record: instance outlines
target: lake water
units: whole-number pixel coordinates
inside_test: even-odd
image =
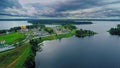
[[[120,68],[120,37],[118,36],[112,36],[107,32],[111,27],[115,27],[118,24],[120,24],[120,21],[116,22],[112,21],[95,21],[94,24],[88,25],[76,25],[80,30],[80,28],[92,30],[98,33],[98,34],[95,35],[90,37],[80,38],[74,37],[68,38],[64,38],[60,40],[46,41],[43,42],[42,51],[38,51],[35,60],[36,64],[36,68]]]
[[[21,26],[26,25],[32,25],[26,21],[0,21],[0,30],[5,29],[9,29],[13,27]]]

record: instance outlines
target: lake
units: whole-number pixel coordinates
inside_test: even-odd
[[[21,26],[26,25],[32,25],[26,21],[0,21],[0,30],[5,29],[9,29],[13,27]]]
[[[78,38],[74,36],[69,38],[64,38],[59,40],[45,41],[43,42],[42,51],[38,51],[36,56],[35,59],[36,64],[36,68],[120,68],[120,37],[118,36],[114,36],[110,35],[107,31],[111,28],[117,26],[115,25],[120,24],[120,21],[93,21],[94,24],[88,25],[76,25],[79,29],[81,28],[85,29],[92,30],[98,33],[99,34],[94,35],[94,36],[82,38]]]

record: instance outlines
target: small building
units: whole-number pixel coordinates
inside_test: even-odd
[[[7,34],[11,33],[7,31],[6,34]]]
[[[0,40],[0,44],[5,44],[7,42],[4,40]]]
[[[37,30],[33,32],[33,35],[36,36],[44,36],[49,34],[49,33],[43,30],[39,31],[39,29],[37,32]]]
[[[58,27],[54,27],[53,29],[56,34],[60,34],[64,33],[69,32],[69,30],[64,28],[60,26],[56,26]]]

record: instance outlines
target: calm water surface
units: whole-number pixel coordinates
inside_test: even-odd
[[[92,30],[97,32],[98,34],[94,36],[82,38],[73,37],[69,38],[65,38],[60,40],[46,41],[43,42],[44,46],[42,46],[42,52],[38,51],[36,57],[35,61],[36,63],[36,68],[120,68],[120,37],[116,36],[112,36],[107,32],[111,27],[115,27],[118,24],[120,24],[120,22],[107,22],[103,21],[99,22],[97,21],[93,23],[95,24],[89,25],[76,25],[80,30],[80,28]]]
[[[0,21],[0,30],[5,29],[9,29],[13,27],[21,26],[26,25],[32,25],[26,21]]]

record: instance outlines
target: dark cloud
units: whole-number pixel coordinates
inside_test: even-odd
[[[75,1],[71,1],[67,3],[60,5],[60,7],[56,10],[59,11],[63,11],[70,10],[83,9],[92,7],[102,5],[98,2],[100,1],[92,0],[83,0],[85,1],[81,0],[73,0]]]
[[[120,11],[118,6],[120,6],[120,1],[118,0],[110,0],[104,1],[106,0],[67,0],[63,2],[58,1],[58,3],[53,3],[52,5],[52,3],[48,5],[41,4],[41,2],[35,3],[28,3],[30,2],[26,3],[28,4],[22,5],[18,2],[20,0],[0,0],[0,14],[4,15],[7,14],[5,15],[10,15],[15,13],[17,15],[18,13],[18,16],[24,15],[25,16],[42,17],[40,16],[47,17],[67,17],[71,16],[75,17],[79,17],[79,18],[84,16],[85,17],[112,17],[120,16]],[[11,8],[9,9],[8,9],[5,11],[6,8]],[[27,8],[24,7],[28,6],[27,7]],[[73,13],[70,12],[75,12]],[[33,9],[30,9],[31,8]]]
[[[4,11],[6,8],[18,8],[18,9],[23,7],[19,4],[18,0],[0,0],[0,15],[5,15],[9,16],[10,15],[10,16],[12,15],[8,13]]]
[[[21,6],[17,0],[0,0],[0,8],[2,9],[10,7],[11,8],[16,7],[17,8],[21,8]]]

